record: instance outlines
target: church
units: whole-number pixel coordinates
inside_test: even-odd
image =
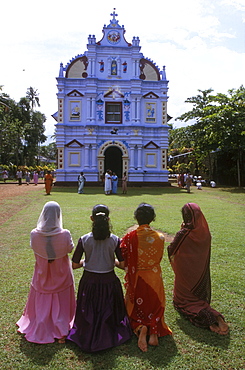
[[[65,66],[61,62],[57,84],[58,112],[53,116],[56,120],[57,170],[56,185],[68,185],[76,182],[80,171],[84,172],[88,185],[98,185],[107,169],[116,173],[120,180],[126,171],[129,186],[168,186],[167,154],[168,142],[168,125],[167,102],[168,82],[166,78],[165,67],[161,70],[157,67],[153,61],[142,54],[139,37],[133,37],[132,42],[126,41],[124,26],[119,24],[118,16],[114,8],[109,25],[104,25],[101,40],[97,41],[95,35],[88,35],[87,50],[71,59]]]

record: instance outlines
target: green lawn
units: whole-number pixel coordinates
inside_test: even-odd
[[[102,188],[85,188],[85,194],[78,195],[76,188],[54,188],[50,197],[45,196],[43,190],[33,191],[20,198],[6,199],[1,202],[1,209],[15,206],[16,213],[0,227],[1,269],[1,292],[0,369],[66,369],[103,370],[116,369],[120,370],[137,369],[143,370],[160,369],[186,369],[190,370],[219,369],[244,369],[244,279],[245,193],[243,189],[225,188],[205,188],[199,191],[192,187],[190,195],[176,187],[162,188],[129,188],[127,195],[117,195],[105,196]],[[173,236],[178,231],[181,223],[181,207],[187,202],[197,202],[207,218],[212,235],[211,273],[212,281],[212,306],[223,314],[230,325],[230,334],[224,337],[203,329],[197,328],[182,318],[172,307],[173,274],[165,251],[162,267],[167,301],[165,317],[167,323],[173,331],[173,335],[160,339],[159,348],[149,348],[148,353],[142,353],[137,347],[137,341],[134,336],[128,343],[116,348],[92,355],[84,353],[73,343],[40,345],[29,343],[17,331],[15,324],[20,317],[26,302],[34,265],[34,257],[29,245],[29,233],[35,226],[43,205],[50,200],[55,200],[60,204],[63,212],[64,227],[70,229],[75,245],[80,235],[91,230],[91,222],[89,218],[93,206],[98,203],[109,205],[114,233],[122,237],[127,229],[134,224],[133,213],[138,204],[144,201],[151,204],[155,207],[157,218],[151,226]],[[75,269],[74,274],[77,288],[82,271]],[[117,270],[123,284],[123,271]]]

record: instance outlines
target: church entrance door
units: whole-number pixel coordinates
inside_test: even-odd
[[[109,169],[113,172],[115,172],[119,179],[120,178],[121,180],[122,176],[122,152],[118,147],[114,146],[111,146],[106,149],[104,154],[105,158],[104,163],[104,171],[105,173],[107,169]]]

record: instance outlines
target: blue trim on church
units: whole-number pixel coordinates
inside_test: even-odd
[[[168,138],[167,110],[168,92],[168,83],[164,66],[161,71],[151,59],[144,57],[141,50],[139,37],[134,36],[131,43],[126,41],[124,27],[119,24],[118,16],[114,9],[110,23],[103,28],[103,35],[99,42],[94,35],[89,35],[86,53],[75,56],[64,66],[61,62],[57,82],[57,88],[58,112],[52,116],[57,120],[56,128],[57,160],[57,183],[76,182],[78,174],[83,171],[89,183],[98,183],[106,170],[108,165],[121,179],[123,172],[127,173],[129,183],[140,184],[168,184],[167,160]]]

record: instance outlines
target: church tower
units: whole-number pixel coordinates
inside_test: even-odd
[[[99,42],[94,35],[89,35],[86,53],[75,56],[65,67],[61,62],[57,84],[58,111],[55,116],[56,122],[56,141],[58,153],[57,162],[57,184],[63,185],[67,183],[77,182],[78,174],[83,170],[88,183],[98,184],[107,169],[111,169],[120,179],[125,171],[130,185],[146,185],[163,186],[168,184],[167,158],[168,138],[167,111],[167,99],[168,83],[166,79],[165,66],[161,71],[153,62],[142,54],[139,37],[133,37],[131,44],[125,40],[125,26],[120,26],[114,8],[109,25],[104,25],[102,38]]]

